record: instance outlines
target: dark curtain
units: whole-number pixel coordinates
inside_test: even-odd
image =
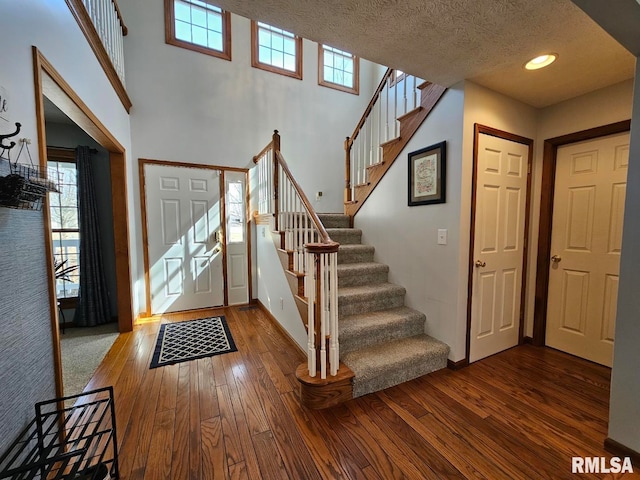
[[[95,326],[110,322],[110,316],[107,285],[104,272],[102,255],[93,175],[92,170],[90,147],[80,146],[76,149],[76,158],[78,173],[78,193],[80,244],[80,254],[79,258],[80,270],[80,283],[78,303],[73,321],[76,326]]]

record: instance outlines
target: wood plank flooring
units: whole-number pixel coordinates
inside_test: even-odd
[[[304,358],[259,309],[225,308],[204,313],[225,315],[239,351],[150,370],[149,365],[160,323],[204,317],[203,312],[189,315],[173,315],[137,326],[133,332],[120,335],[86,389],[114,385],[115,393],[121,478],[128,479],[348,479],[489,479],[640,478],[639,473],[619,475],[571,475],[571,456],[611,456],[602,448],[607,432],[610,369],[546,348],[520,346],[476,363],[459,371],[443,370],[407,383],[322,411],[310,411],[300,405],[294,371]]]

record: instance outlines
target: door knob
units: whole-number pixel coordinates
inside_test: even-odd
[[[475,263],[476,268],[484,267],[486,266],[486,262],[480,261],[482,260],[477,260]]]
[[[561,261],[561,257],[557,255],[553,255],[551,258],[551,261],[555,263],[559,263]]]

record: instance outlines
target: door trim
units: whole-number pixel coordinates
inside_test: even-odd
[[[43,97],[45,95],[82,129],[90,135],[109,152],[112,194],[114,237],[116,256],[116,281],[119,333],[133,331],[133,310],[128,221],[126,161],[126,153],[125,149],[37,48],[33,45],[32,50],[38,151],[41,167],[47,167],[47,152]],[[63,396],[62,366],[55,281],[52,261],[47,261],[48,282],[56,393],[59,398]],[[46,196],[43,211],[45,226],[45,248],[48,253],[48,258],[53,259],[53,246],[50,230],[49,200]]]
[[[534,140],[487,126],[475,123],[474,128],[473,161],[472,188],[470,233],[468,275],[467,322],[465,363],[469,365],[470,353],[471,331],[472,301],[474,262],[476,207],[478,153],[479,137],[482,133],[488,135],[528,146],[528,161],[527,190],[525,208],[525,221],[521,291],[520,308],[520,321],[518,339],[518,344],[522,344],[524,335],[524,321],[528,247],[529,222],[531,197],[531,174],[533,158],[533,146]]]
[[[552,220],[553,213],[555,177],[558,147],[565,145],[630,131],[631,120],[625,120],[544,140],[542,175],[540,207],[538,241],[536,280],[533,331],[533,344],[537,346],[544,346],[546,342],[546,333],[549,275],[551,248]]]
[[[140,318],[147,318],[152,316],[151,307],[150,270],[148,248],[147,212],[146,203],[145,180],[144,165],[151,165],[216,170],[221,172],[220,178],[221,198],[223,199],[221,211],[221,222],[223,233],[226,239],[226,218],[225,213],[226,197],[226,193],[224,181],[224,175],[225,171],[231,171],[240,172],[245,174],[245,188],[248,188],[248,169],[244,168],[199,164],[152,159],[138,158],[139,183],[142,229],[142,235],[146,307],[145,311],[140,313]],[[228,305],[227,270],[226,263],[227,257],[226,242],[223,251],[223,256],[224,306]],[[247,241],[247,254],[249,269],[248,273],[250,276],[250,245]],[[252,278],[248,277],[250,283]]]

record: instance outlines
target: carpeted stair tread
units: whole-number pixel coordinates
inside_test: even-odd
[[[390,309],[344,316],[339,319],[340,352],[344,354],[359,349],[405,337],[410,337],[424,333],[426,318],[424,314],[410,308],[404,306]]]
[[[446,367],[449,347],[425,334],[426,319],[425,314],[404,306],[405,288],[388,282],[389,266],[374,262],[375,246],[362,244],[362,230],[350,228],[350,217],[342,214],[318,214],[331,239],[339,243],[337,272],[338,280],[338,308],[341,361],[351,368],[355,375],[353,382],[353,396],[357,397],[393,386]]]
[[[373,258],[375,250],[374,246],[359,244],[347,244],[343,245],[340,245],[338,252],[338,264],[351,263],[368,263],[373,262]]]
[[[338,285],[340,288],[344,287],[371,284],[385,283],[388,282],[388,275],[389,269],[388,265],[374,262],[362,262],[360,263],[345,263],[337,265]]]
[[[350,228],[350,216],[338,213],[321,213],[317,215],[326,229],[331,228]]]
[[[333,241],[342,244],[360,244],[361,242],[362,230],[358,229],[350,228],[326,228],[327,232]]]
[[[425,334],[422,334],[364,348],[341,355],[341,359],[355,374],[353,385],[353,396],[357,397],[388,388],[443,368],[446,366],[449,349],[447,345]]]
[[[404,296],[406,292],[405,288],[400,286],[389,283],[346,287],[338,289],[338,313],[340,318],[346,315],[376,311],[399,307],[404,305]]]
[[[345,301],[362,301],[374,296],[397,295],[405,296],[406,291],[405,287],[389,283],[381,283],[383,284],[365,285],[361,286],[345,287],[338,290],[338,302]]]

